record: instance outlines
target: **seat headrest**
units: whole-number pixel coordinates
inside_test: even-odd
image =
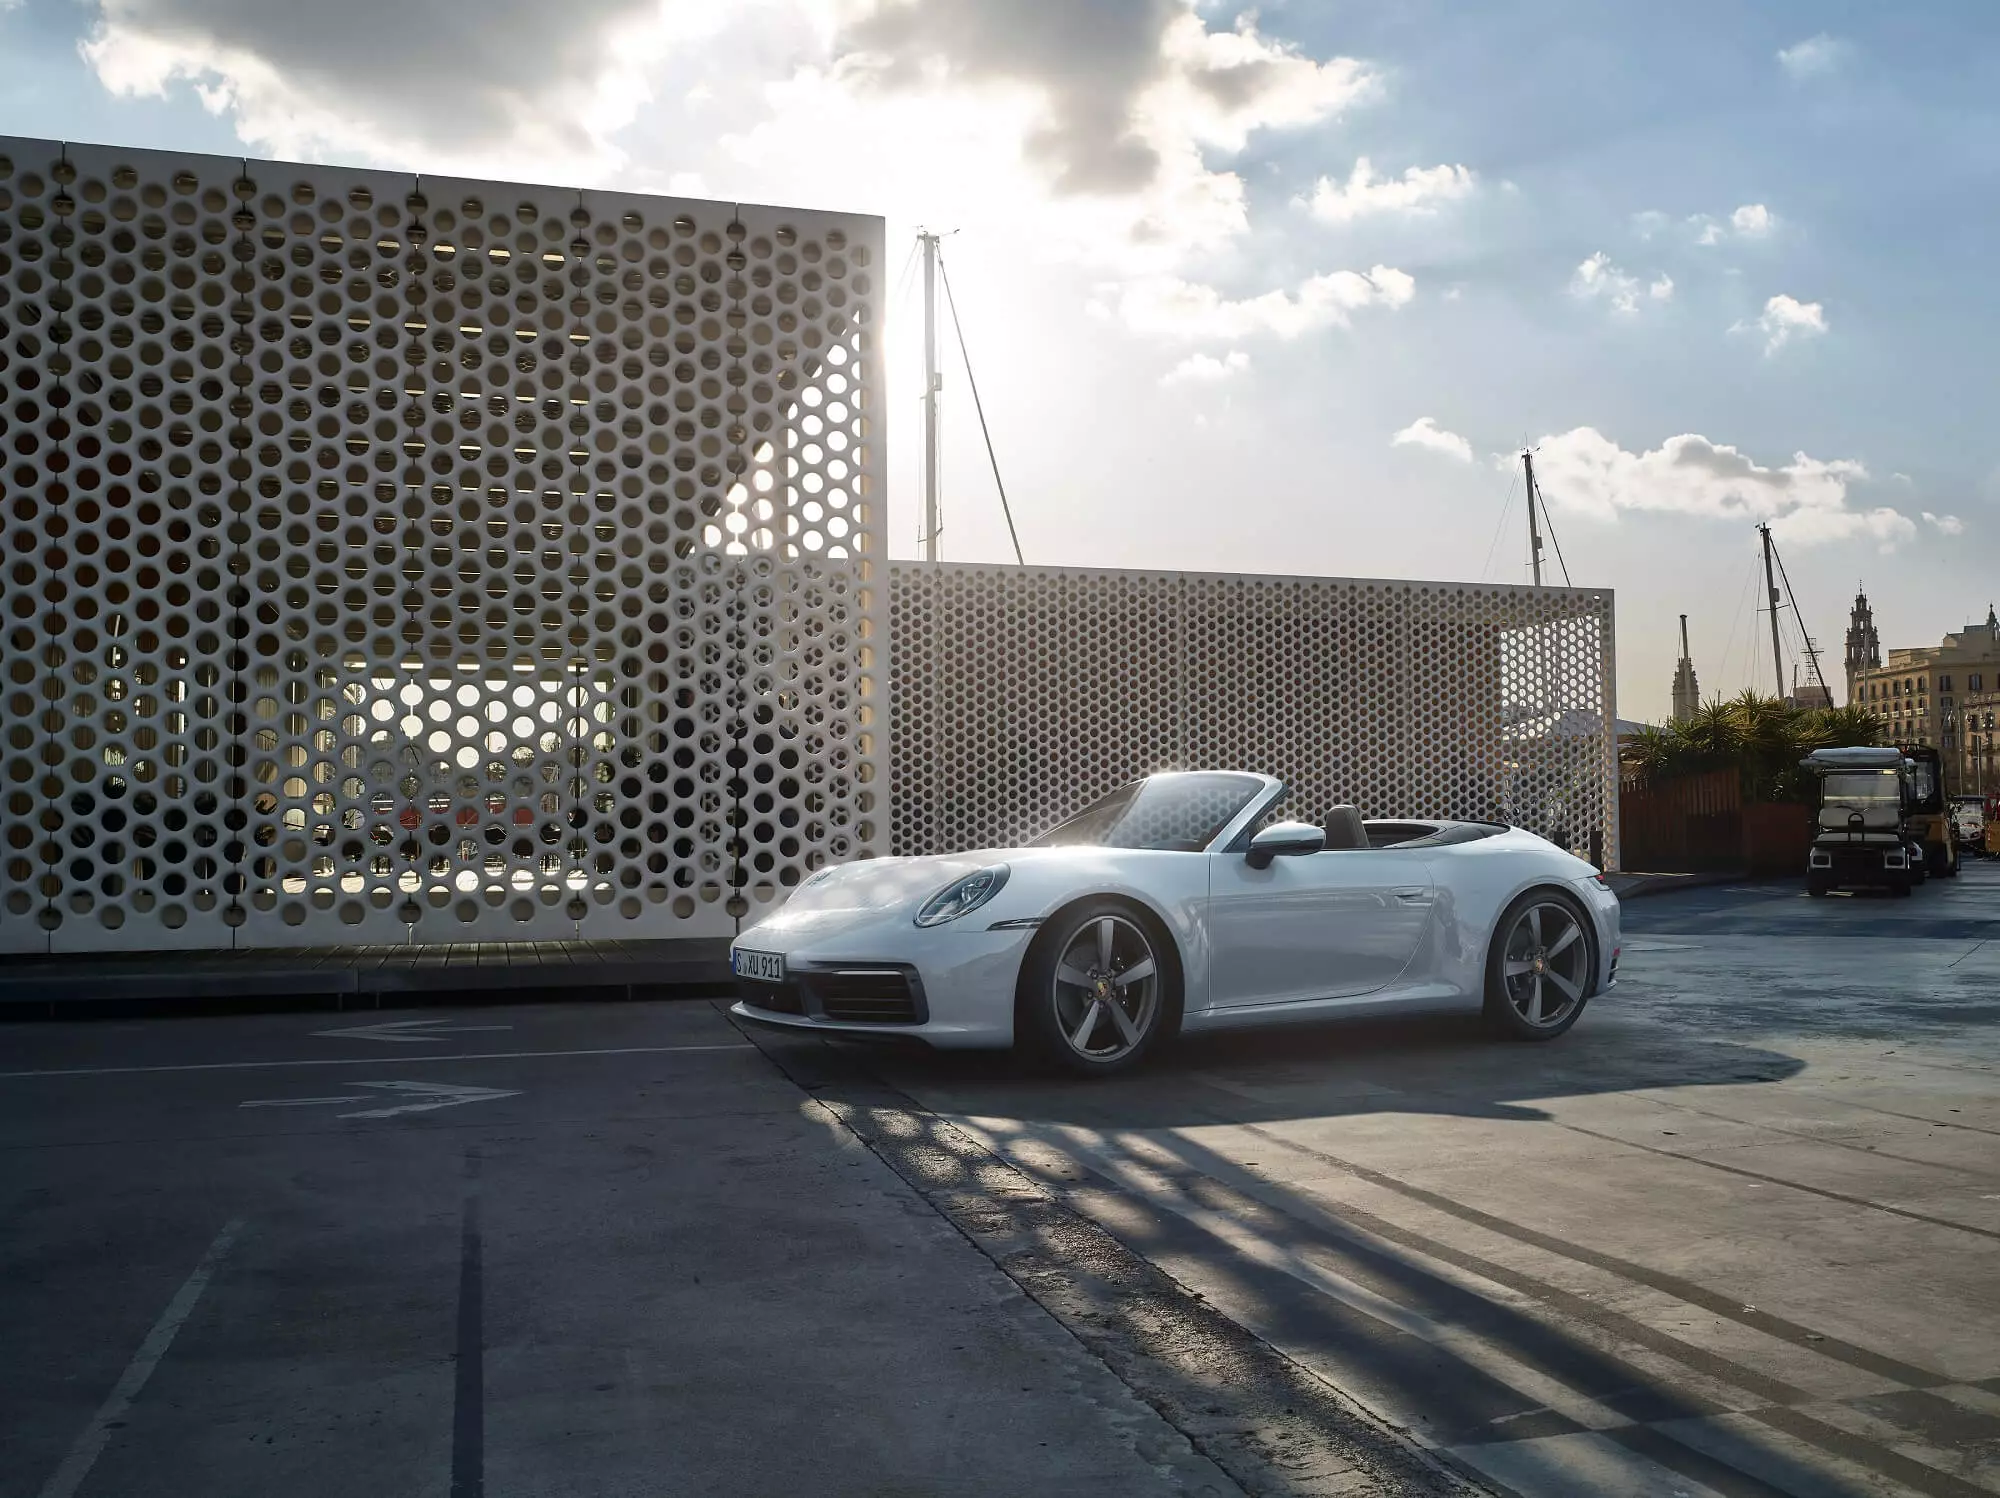
[[[1360,810],[1352,805],[1341,805],[1333,808],[1325,815],[1324,824],[1326,849],[1352,849],[1367,848],[1369,844]]]

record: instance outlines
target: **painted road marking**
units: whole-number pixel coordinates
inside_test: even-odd
[[[355,1084],[368,1088],[411,1095],[417,1100],[396,1105],[341,1114],[342,1118],[379,1119],[410,1113],[424,1112],[520,1095],[519,1091],[416,1081],[366,1081]],[[368,1094],[312,1098],[249,1100],[239,1104],[239,1109],[252,1108],[335,1105],[378,1100]]]
[[[507,1031],[513,1029],[512,1025],[458,1025],[446,1019],[413,1019],[378,1023],[357,1027],[311,1032],[315,1038],[359,1039],[395,1044],[414,1044],[441,1041],[448,1035],[466,1033]]]
[[[148,1333],[111,1392],[54,1473],[40,1490],[39,1498],[72,1498],[108,1443],[112,1430],[120,1424],[193,1310],[213,1274],[243,1226],[241,1218],[227,1223]]]
[[[0,1072],[0,1080],[307,1067],[381,1066],[384,1058],[377,1056],[354,1058],[323,1058],[144,1066],[121,1066]],[[443,1062],[688,1053],[736,1051],[757,1054],[756,1046],[741,1042],[642,1047],[558,1050],[500,1053],[467,1053],[419,1058],[425,1066]]]

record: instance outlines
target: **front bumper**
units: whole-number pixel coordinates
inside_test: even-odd
[[[1621,949],[1621,928],[1622,906],[1616,894],[1596,876],[1573,881],[1573,885],[1593,916],[1598,940],[1598,963],[1594,993],[1601,993],[1615,986]]]
[[[743,933],[730,948],[782,954],[787,968],[784,984],[738,979],[734,1016],[770,1028],[877,1039],[907,1037],[940,1048],[1006,1048],[1013,1043],[1014,996],[1021,962],[1034,933],[1032,929],[990,930],[982,922],[960,930],[957,922],[929,929],[915,927],[906,913],[821,912],[793,923],[780,917]]]
[[[1808,877],[1826,884],[1899,884],[1909,882],[1913,875],[1909,850],[1900,844],[1838,841],[1812,844],[1808,856]]]

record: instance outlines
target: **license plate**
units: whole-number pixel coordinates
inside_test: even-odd
[[[734,976],[754,981],[783,983],[785,979],[785,962],[783,954],[737,949],[730,954]]]

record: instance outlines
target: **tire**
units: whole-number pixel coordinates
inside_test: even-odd
[[[1913,887],[1910,881],[1895,882],[1889,886],[1889,893],[1896,898],[1907,898],[1911,896]]]
[[[1488,1025],[1502,1038],[1521,1041],[1548,1041],[1566,1032],[1578,1019],[1592,994],[1597,960],[1596,936],[1590,919],[1576,900],[1553,888],[1527,891],[1506,908],[1496,926],[1487,957],[1484,1012]],[[1551,991],[1558,1007],[1548,1009]]]
[[[1827,897],[1830,891],[1829,885],[1822,881],[1809,879],[1806,886],[1807,892],[1810,897],[1817,899]]]
[[[1041,1059],[1077,1076],[1110,1076],[1137,1066],[1153,1047],[1176,1028],[1181,1004],[1179,961],[1168,940],[1153,921],[1125,902],[1105,899],[1079,905],[1057,915],[1044,928],[1023,967],[1017,994],[1016,1041]]]

